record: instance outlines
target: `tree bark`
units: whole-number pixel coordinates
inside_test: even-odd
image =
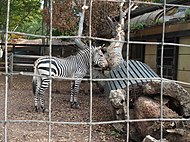
[[[163,82],[163,94],[164,96],[168,96],[173,100],[168,103],[169,107],[178,107],[179,109],[181,108],[180,112],[182,116],[186,117],[190,117],[190,95],[183,87],[176,83],[172,81],[166,81],[168,82]],[[143,93],[146,94],[153,96],[155,96],[155,94],[160,94],[161,92],[161,82],[159,81],[152,81],[151,83],[147,83],[143,88]]]
[[[106,54],[109,66],[110,70],[111,69],[115,67],[124,61],[122,54],[123,45],[122,41],[126,40],[125,39],[125,35],[123,30],[120,25],[117,27],[116,34],[116,38],[115,36],[114,40],[119,40],[114,42],[113,42],[107,47],[106,48],[107,53]]]

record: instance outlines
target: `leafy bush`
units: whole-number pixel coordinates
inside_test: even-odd
[[[142,22],[140,23],[132,24],[131,27],[132,30],[141,30],[145,28],[146,24],[147,23]]]
[[[185,12],[185,20],[190,19],[190,8],[187,8]]]

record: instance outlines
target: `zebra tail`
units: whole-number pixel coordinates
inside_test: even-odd
[[[35,94],[36,90],[37,80],[35,76],[33,76],[32,84],[33,94]]]
[[[33,94],[37,93],[36,92],[37,82],[37,76],[33,76],[32,84]],[[34,68],[34,75],[37,75],[38,73],[37,68],[35,63]]]

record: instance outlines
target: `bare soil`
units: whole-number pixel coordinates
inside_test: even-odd
[[[48,131],[49,127],[48,123],[44,123],[44,119],[48,121],[49,117],[48,111],[44,113],[34,111],[34,106],[32,88],[32,77],[28,76],[23,76],[17,75],[13,77],[12,88],[8,88],[7,107],[7,117],[8,121],[7,125],[4,125],[3,121],[5,118],[5,81],[5,77],[2,75],[0,75],[0,137],[0,141],[4,141],[5,131],[4,131],[7,126],[7,140],[10,142],[48,142]],[[70,97],[70,82],[65,81],[61,83],[61,88],[60,93],[56,93],[55,84],[53,81],[52,94],[52,103],[51,122],[89,122],[90,118],[90,99],[88,91],[89,84],[83,82],[80,89],[79,98],[81,105],[80,109],[71,109],[69,101]],[[51,123],[51,142],[85,142],[89,141],[89,132],[90,130],[89,125],[71,124],[57,124]],[[93,100],[92,107],[93,105],[92,118],[93,122],[97,122],[108,121],[112,120],[112,116],[109,104],[106,96],[101,93],[96,86],[93,86]],[[99,125],[92,125],[92,141],[97,142],[124,142],[126,137],[126,136],[118,133],[114,130],[111,124],[103,124]],[[48,108],[48,90],[45,94],[46,98],[46,108]],[[32,120],[35,122],[30,122],[27,120]]]

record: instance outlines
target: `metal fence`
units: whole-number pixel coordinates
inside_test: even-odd
[[[0,72],[1,75],[6,76],[4,81],[5,87],[4,94],[0,94],[5,96],[4,103],[4,119],[0,121],[4,126],[4,141],[7,142],[8,140],[8,125],[11,123],[44,123],[48,124],[48,141],[50,142],[52,138],[52,124],[57,124],[80,125],[89,125],[89,132],[88,141],[91,142],[92,140],[92,125],[108,124],[121,123],[126,123],[127,129],[127,133],[130,129],[130,123],[136,122],[140,122],[157,121],[162,124],[165,121],[172,121],[174,120],[179,121],[190,120],[185,118],[181,119],[174,119],[164,118],[163,113],[163,107],[160,108],[160,118],[148,119],[131,119],[129,113],[129,107],[127,111],[128,115],[127,119],[123,120],[118,120],[98,122],[93,122],[92,115],[92,105],[93,101],[92,90],[92,81],[100,81],[117,80],[115,79],[92,79],[92,72],[90,75],[90,111],[89,109],[90,114],[89,121],[85,122],[76,122],[52,121],[52,86],[50,81],[49,94],[49,107],[48,120],[8,120],[8,97],[9,89],[8,84],[10,75],[14,75],[21,74],[24,76],[32,76],[36,74],[31,74],[23,72],[21,73],[10,73],[8,67],[8,34],[19,34],[27,36],[42,38],[49,38],[50,45],[49,46],[49,53],[50,59],[52,56],[52,40],[55,38],[62,38],[66,39],[83,38],[88,39],[91,47],[92,40],[113,41],[114,40],[95,37],[92,37],[91,30],[89,30],[89,36],[52,36],[52,16],[53,12],[52,7],[52,0],[50,0],[50,36],[48,37],[41,35],[36,35],[24,33],[16,32],[9,31],[9,26],[10,8],[11,8],[10,4],[10,0],[7,0],[7,17],[5,35],[5,72]],[[143,42],[136,40],[130,40],[130,8],[128,15],[128,24],[127,37],[125,42],[127,49],[127,59],[129,59],[129,52],[128,54],[130,44],[156,45],[160,45],[161,47],[160,79],[161,83],[161,100],[160,104],[163,105],[163,84],[164,80],[163,73],[163,69],[164,45],[171,45],[181,47],[190,47],[190,44],[185,44],[171,43],[165,42],[166,24],[165,18],[166,16],[166,7],[172,6],[175,7],[179,7],[190,8],[190,6],[186,5],[181,5],[173,3],[167,3],[167,0],[162,3],[145,2],[139,1],[134,1],[130,0],[125,2],[130,5],[133,3],[138,4],[142,4],[159,6],[163,7],[163,14],[162,33],[161,40],[158,42],[150,41],[152,42]],[[163,141],[163,125],[160,125],[161,132],[160,135],[160,140]],[[91,1],[89,9],[91,14],[93,10],[93,1]],[[189,82],[182,82],[174,80],[176,82],[189,86],[190,84]],[[126,141],[129,142],[129,132],[127,134]],[[127,95],[128,100],[129,100],[129,92],[128,90]],[[86,6],[86,0],[84,0],[84,6]],[[67,79],[73,80],[73,78],[64,78]],[[114,1],[118,3],[122,1],[120,1]],[[128,80],[130,78],[122,78]],[[4,34],[4,31],[0,32]],[[129,91],[129,86],[127,86],[127,87]],[[83,80],[88,80],[87,78]],[[128,102],[128,107],[130,103]],[[137,79],[139,78],[134,78]]]

